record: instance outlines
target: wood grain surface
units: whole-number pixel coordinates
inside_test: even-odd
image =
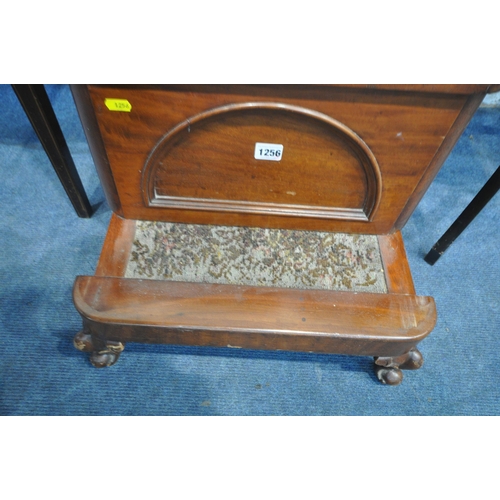
[[[436,317],[433,298],[394,294],[374,294],[276,289],[264,287],[254,287],[125,279],[86,276],[77,278],[74,288],[74,303],[90,329],[96,324],[98,334],[109,340],[169,343],[184,345],[205,345],[242,348],[298,350],[380,356],[403,354],[427,336],[434,326]]]
[[[94,117],[107,154],[108,163],[97,168],[111,171],[125,218],[179,222],[352,232],[357,233],[386,234],[402,227],[445,158],[453,140],[443,148],[444,137],[457,137],[474,111],[474,106],[489,86],[452,86],[424,88],[417,86],[383,87],[316,85],[206,85],[111,86],[89,85],[87,89]],[[223,120],[211,125],[212,132],[200,142],[196,159],[183,177],[179,172],[189,163],[186,150],[178,149],[179,170],[169,169],[160,187],[179,202],[178,206],[161,207],[147,206],[144,193],[143,176],[148,159],[163,137],[187,120],[221,107],[256,103],[266,103],[270,106],[294,106],[327,116],[354,132],[366,145],[380,167],[381,190],[380,203],[370,220],[353,220],[341,215],[335,218],[335,208],[359,208],[370,180],[362,173],[366,171],[357,153],[344,146],[330,148],[331,141],[340,138],[325,127],[318,134],[318,125],[305,120],[294,123],[280,119],[279,113],[268,112],[265,118],[273,123],[272,134],[264,121],[249,117],[246,121],[240,117],[240,127],[225,127]],[[255,138],[262,133],[262,142],[285,143],[296,150],[293,156],[285,156],[276,169],[276,162],[262,162],[266,167],[257,166],[253,154]],[[272,203],[274,209],[266,213],[254,207],[243,213],[232,210],[224,211],[214,203],[212,211],[206,200]],[[106,98],[127,99],[132,107],[130,112],[112,112],[103,104]],[[350,169],[340,171],[335,160],[342,154],[350,156]],[[334,215],[331,219],[321,211],[307,210],[314,206],[329,207]],[[304,209],[294,216],[290,205]],[[313,154],[316,146],[322,154]],[[470,92],[475,96],[471,105]],[[242,133],[242,128],[253,133]]]
[[[279,104],[254,102],[219,107],[192,117],[180,124],[162,138],[148,159],[143,174],[143,192],[147,191],[146,206],[226,211],[234,213],[251,213],[364,220],[370,220],[380,201],[381,191],[381,177],[377,161],[365,143],[351,130],[327,116],[301,107]],[[279,146],[279,157],[271,156],[276,161],[255,159],[254,146],[264,141]],[[276,153],[276,150],[259,147],[257,151]]]

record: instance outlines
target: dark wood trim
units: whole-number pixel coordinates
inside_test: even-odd
[[[460,94],[467,95],[475,93],[485,93],[489,90],[490,84],[335,84],[330,86],[352,88],[359,89],[410,92],[445,94]]]
[[[291,88],[320,87],[329,87],[368,91],[370,90],[379,91],[420,93],[447,94],[455,94],[468,95],[472,93],[478,93],[495,92],[494,88],[500,88],[500,84],[395,84],[291,84],[283,86]],[[160,89],[168,87],[181,86],[186,85],[164,84],[123,84],[119,87],[124,88]],[[252,86],[257,87],[270,86],[261,84],[252,85],[248,84],[206,85],[193,85],[189,86],[204,87],[208,89],[210,87],[219,87],[221,92],[229,91],[229,87],[235,88],[240,87],[240,88]],[[116,85],[108,84],[98,84],[93,84],[100,87],[116,87]]]
[[[98,122],[94,112],[90,96],[86,85],[76,84],[70,86],[83,127],[96,168],[108,203],[111,209],[119,215],[123,215],[121,204],[111,170],[104,144],[101,136]]]
[[[18,98],[46,153],[66,193],[78,216],[82,218],[90,218],[92,214],[92,209],[63,134],[44,86],[40,84],[13,84],[12,87]]]

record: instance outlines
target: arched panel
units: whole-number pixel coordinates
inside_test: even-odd
[[[195,210],[220,211],[316,218],[368,221],[373,217],[381,198],[381,178],[379,166],[373,154],[361,138],[345,125],[324,114],[305,108],[279,103],[246,102],[219,107],[199,114],[181,123],[166,134],[158,143],[147,160],[143,173],[143,189],[145,206]]]

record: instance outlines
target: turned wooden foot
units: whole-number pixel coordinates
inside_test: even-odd
[[[90,361],[94,367],[98,368],[102,368],[111,366],[115,364],[118,360],[120,355],[124,348],[123,344],[117,343],[120,346],[109,346],[105,349],[100,351],[95,351],[91,353],[90,357]]]
[[[375,368],[377,377],[383,384],[390,385],[399,385],[403,379],[403,374],[402,370],[415,370],[420,368],[423,364],[423,357],[419,350],[414,348],[407,353],[401,356],[395,357],[375,357]]]
[[[75,348],[80,351],[85,352],[92,352],[94,348],[91,335],[82,331],[75,335],[73,342]]]
[[[83,352],[90,352],[90,361],[95,368],[102,368],[111,366],[117,362],[121,353],[125,347],[123,343],[115,341],[96,341],[92,336],[92,335],[82,331],[77,334],[73,341],[75,348]]]
[[[398,366],[404,370],[415,370],[421,368],[423,364],[423,356],[417,348],[413,348],[406,356],[405,361]]]
[[[393,367],[388,368],[379,366],[376,366],[376,374],[378,379],[385,385],[391,385],[393,386],[398,385],[402,382],[403,378],[403,373],[399,368]]]

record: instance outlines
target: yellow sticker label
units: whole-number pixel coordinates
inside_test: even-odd
[[[107,108],[111,111],[126,112],[130,112],[132,108],[132,107],[129,101],[125,99],[124,99],[105,98],[104,102]]]

